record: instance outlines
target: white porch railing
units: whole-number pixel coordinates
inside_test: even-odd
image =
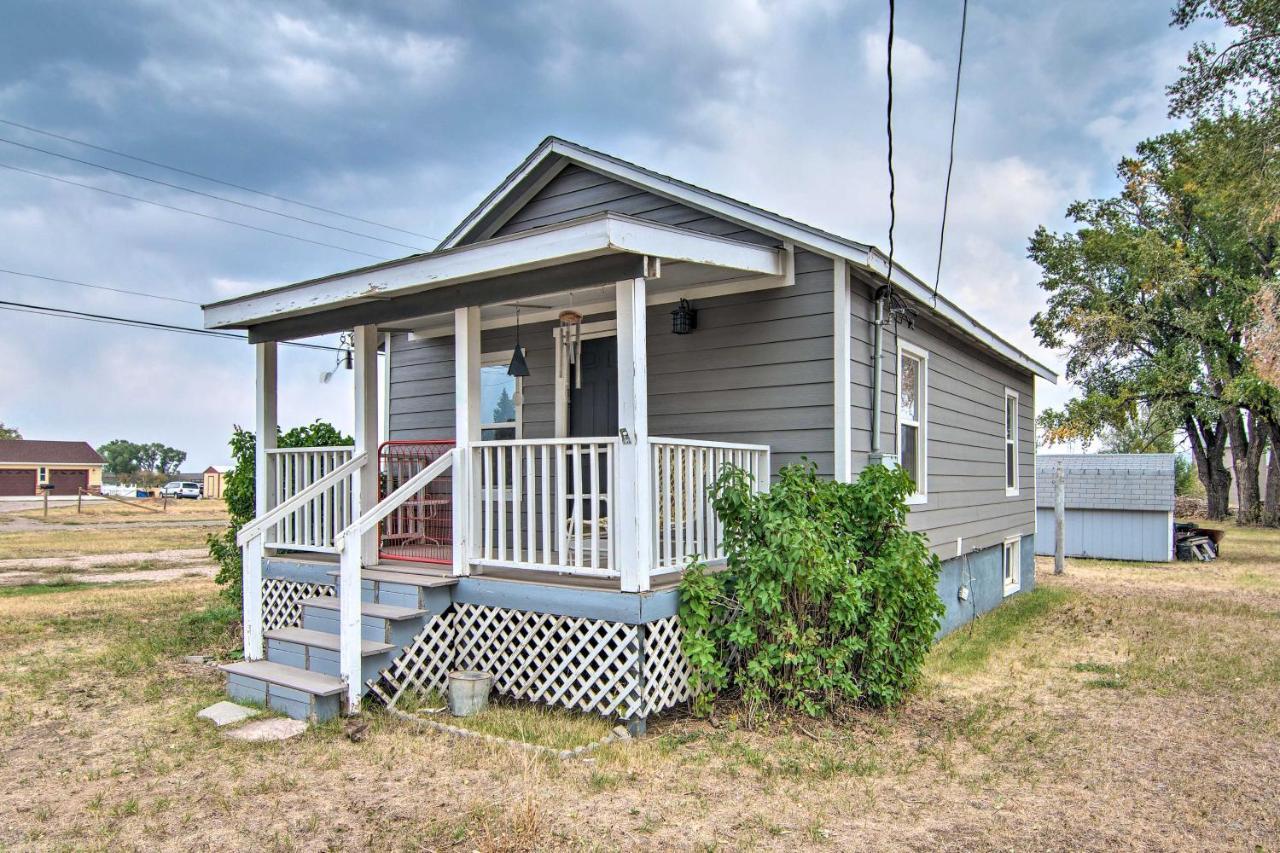
[[[753,477],[758,490],[768,485],[770,474],[769,446],[656,437],[651,439],[655,567],[652,575],[682,570],[694,555],[704,560],[724,559],[722,528],[711,505],[709,489],[725,465],[740,467]]]
[[[405,481],[392,492],[337,533],[335,543],[339,556],[339,670],[346,683],[348,708],[358,708],[363,689],[361,681],[362,661],[361,649],[362,639],[361,609],[362,541],[366,535],[400,507],[428,486],[431,482],[453,466],[459,457],[459,450],[452,449],[425,468]]]
[[[275,485],[274,506],[283,506],[300,493],[307,492],[307,501],[294,504],[294,510],[281,516],[267,536],[266,546],[284,549],[335,553],[334,536],[353,522],[350,475],[318,491],[310,487],[351,460],[353,450],[352,446],[285,448],[267,450]]]
[[[478,492],[472,499],[472,534],[469,558],[473,565],[540,570],[609,577],[619,576],[615,537],[610,534],[610,518],[617,489],[616,438],[569,438],[563,439],[505,440],[479,442],[471,444],[471,483]]]
[[[350,477],[365,463],[367,456],[362,453],[351,458],[265,513],[255,518],[241,528],[237,534],[237,544],[242,550],[243,627],[245,658],[251,660],[261,659],[263,652],[262,593],[262,577],[265,534],[283,519],[292,515],[329,489],[337,488],[349,495],[351,488]]]

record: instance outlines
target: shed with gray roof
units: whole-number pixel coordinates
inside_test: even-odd
[[[1063,454],[1038,456],[1036,462],[1037,529],[1036,554],[1052,555],[1054,546],[1054,504],[1056,471],[1061,467],[1065,475],[1065,551],[1067,556],[1109,559],[1166,562],[1174,558],[1173,515],[1175,488],[1175,454]]]

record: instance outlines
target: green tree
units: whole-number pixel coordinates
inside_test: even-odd
[[[504,387],[501,391],[500,397],[496,402],[492,415],[491,423],[508,423],[514,421],[516,417],[514,400]]]
[[[141,459],[142,447],[136,443],[121,439],[115,439],[99,447],[98,452],[104,459],[104,471],[120,478],[129,478],[137,474],[142,468]]]
[[[1228,442],[1238,449],[1237,465],[1256,465],[1265,442],[1270,390],[1253,372],[1243,344],[1255,314],[1252,301],[1271,274],[1278,242],[1275,224],[1259,232],[1241,219],[1237,203],[1242,189],[1232,178],[1244,160],[1236,156],[1246,119],[1233,116],[1148,140],[1117,168],[1124,189],[1115,197],[1075,203],[1067,210],[1076,230],[1056,235],[1040,227],[1030,241],[1029,255],[1042,269],[1041,287],[1048,293],[1048,306],[1033,319],[1033,330],[1044,346],[1067,349],[1067,376],[1080,386],[1083,396],[1041,416],[1047,442],[1093,438],[1129,423],[1143,410],[1169,413],[1185,430],[1213,519],[1226,517],[1230,479],[1222,457]]]
[[[5,426],[3,422],[0,422],[0,440],[20,440],[22,437],[18,428]]]
[[[238,531],[256,515],[256,435],[235,425],[229,444],[234,466],[223,478],[223,498],[229,513],[229,528],[222,533],[208,536],[209,553],[219,566],[215,581],[223,587],[223,592],[231,599],[240,600],[242,596],[242,569],[241,552],[235,541]],[[277,431],[277,446],[284,448],[346,446],[354,444],[354,440],[327,422],[317,420],[310,424],[293,428],[286,432]]]

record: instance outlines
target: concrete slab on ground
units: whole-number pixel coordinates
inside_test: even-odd
[[[246,720],[260,714],[260,710],[225,700],[216,703],[198,712],[196,717],[210,721],[219,728]]]
[[[226,732],[226,736],[233,739],[252,742],[279,741],[287,740],[302,735],[309,725],[304,721],[285,718],[271,718],[252,721],[244,725]]]

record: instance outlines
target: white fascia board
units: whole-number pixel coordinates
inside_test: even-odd
[[[710,213],[727,220],[792,242],[796,245],[833,258],[842,258],[884,278],[890,277],[887,258],[874,247],[845,240],[716,194],[673,180],[559,139],[551,138],[545,142],[492,194],[451,233],[442,246],[455,246],[532,171],[546,158],[556,156]],[[1058,377],[1055,373],[1001,338],[944,297],[934,298],[932,288],[895,263],[890,280],[907,295],[962,332],[1006,359],[1055,384]]]
[[[603,213],[496,239],[401,260],[203,306],[206,328],[236,327],[374,299],[384,299],[458,283],[624,252],[678,261],[687,261],[731,268],[758,275],[784,275],[787,269],[783,251],[685,230],[614,213]]]

